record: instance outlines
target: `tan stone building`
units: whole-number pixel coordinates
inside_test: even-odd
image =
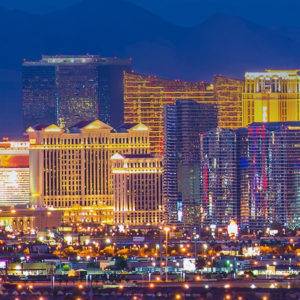
[[[14,231],[44,230],[48,228],[58,227],[61,226],[63,217],[61,211],[49,210],[42,208],[24,208],[16,207],[18,208],[1,207],[0,212],[0,227],[10,228]]]
[[[123,154],[117,153],[112,156],[112,168],[114,187],[114,218],[115,224],[119,224],[133,226],[161,225],[163,221],[163,217],[164,211],[163,207],[162,178],[162,158],[147,154]]]
[[[149,128],[142,124],[123,125],[115,129],[97,119],[91,122],[87,121],[80,122],[70,128],[68,133],[56,125],[29,127],[27,131],[31,145],[30,151],[31,205],[42,206],[64,211],[64,222],[71,222],[78,221],[83,222],[106,223],[111,224],[113,220],[113,187],[111,167],[111,157],[117,152],[129,154],[147,154],[149,150]]]

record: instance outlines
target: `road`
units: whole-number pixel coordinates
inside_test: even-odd
[[[115,286],[121,289],[134,286],[141,287],[157,288],[172,287],[187,289],[195,287],[210,288],[223,288],[227,289],[234,288],[270,288],[274,289],[279,288],[292,288],[299,285],[299,282],[294,280],[270,280],[272,279],[264,280],[244,280],[234,280],[210,281],[208,280],[196,282],[180,282],[144,281],[139,281],[132,283],[104,284],[101,282],[93,282],[93,287],[108,286]],[[33,282],[35,283],[20,281],[14,281],[13,284],[16,284],[20,290],[23,289],[32,289],[42,287],[46,287],[51,288],[51,282]],[[82,289],[90,286],[90,283],[85,281],[76,281],[74,282],[70,281],[60,283],[55,281],[54,288],[65,287],[77,287],[78,289]]]

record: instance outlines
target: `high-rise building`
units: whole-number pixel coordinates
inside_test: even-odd
[[[249,158],[248,163],[249,185],[249,223],[251,228],[256,229],[260,229],[275,223],[288,226],[294,228],[300,226],[300,146],[300,122],[275,122],[273,123],[254,123],[248,126],[249,134]]]
[[[99,119],[104,122],[113,126],[116,126],[123,122],[123,71],[131,71],[131,61],[128,59],[108,58],[92,55],[66,56],[60,55],[58,56],[42,56],[41,61],[25,61],[22,68],[23,100],[23,104],[25,128],[38,124],[55,124],[66,128],[82,120],[86,120]]]
[[[223,76],[215,75],[213,84],[216,101],[218,108],[218,126],[221,128],[236,129],[242,127],[242,103],[243,81]]]
[[[249,202],[249,186],[248,181],[249,183],[248,168],[248,128],[240,128],[236,130],[235,129],[236,139],[237,163],[237,176],[238,198],[238,223],[242,229],[246,228],[249,224],[250,207]]]
[[[0,143],[0,206],[5,206],[28,205],[30,202],[30,187],[29,164],[29,143],[21,141],[5,141]]]
[[[198,103],[190,99],[177,100],[174,104],[166,105],[164,111],[164,159],[163,163],[164,167],[164,199],[166,207],[167,219],[169,223],[181,224],[185,227],[188,227],[200,224],[201,213],[200,206],[200,134],[217,127],[217,110],[215,106],[211,104]]]
[[[125,123],[142,123],[149,127],[150,131],[150,142],[151,152],[154,153],[161,154],[163,150],[163,106],[165,105],[174,103],[178,99],[192,99],[199,103],[204,103],[215,104],[216,102],[214,95],[213,85],[202,82],[186,82],[178,80],[169,80],[151,76],[124,72],[124,117]]]
[[[230,129],[226,129],[216,128],[200,136],[201,146],[201,226],[208,226],[213,224],[219,227],[224,227],[228,225],[231,220],[238,220],[238,191],[239,189],[237,179],[237,144],[236,135],[234,131]]]
[[[300,103],[299,99],[300,95],[300,83],[299,70],[265,70],[265,72],[246,72],[245,77],[244,92],[242,96],[243,112],[242,110],[243,120],[243,127],[254,122],[275,122],[300,121]]]
[[[111,169],[111,157],[118,152],[126,154],[144,155],[149,153],[149,130],[144,124],[124,125],[116,129],[98,120],[94,121],[82,121],[73,126],[66,132],[56,125],[28,127],[27,131],[30,143],[30,168],[31,190],[31,204],[37,206],[43,206],[64,211],[65,222],[79,221],[84,222],[113,223],[113,181]]]
[[[23,63],[22,74],[22,87],[23,107],[25,128],[35,124],[51,124],[57,122],[57,104],[58,100],[56,82],[56,74],[55,67],[51,65],[43,64],[41,62],[31,63],[25,62],[27,63]]]
[[[162,180],[162,158],[147,154],[130,154],[124,155],[120,153],[115,153],[112,158],[113,187],[114,191],[114,222],[119,225],[140,226],[157,226],[162,224],[164,215],[163,203]]]

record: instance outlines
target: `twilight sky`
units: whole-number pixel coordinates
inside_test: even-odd
[[[271,26],[295,26],[299,27],[299,20],[300,0],[286,0],[282,1],[278,0],[192,0],[127,0],[139,5],[162,17],[169,22],[183,26],[191,26],[199,24],[212,15],[218,13],[223,13],[243,17],[259,24]],[[45,13],[69,6],[83,0],[0,0],[0,5],[13,9],[15,8],[35,13]],[[84,0],[88,2],[90,0]]]
[[[0,120],[0,136],[23,137],[21,79],[21,68],[22,58],[39,59],[41,54],[74,53],[92,53],[110,56],[133,57],[134,70],[147,74],[154,74],[168,78],[179,78],[185,80],[211,80],[214,73],[241,78],[245,71],[263,70],[265,68],[299,68],[300,64],[300,0],[128,0],[0,0],[0,12],[1,18],[0,37],[2,44],[0,51],[0,99],[1,103]],[[131,2],[153,13],[153,15],[125,3]],[[66,10],[41,17],[33,14],[45,14],[66,9]],[[110,29],[118,37],[114,40],[109,37]],[[84,2],[77,7],[65,9],[80,2]],[[126,24],[120,27],[120,20],[126,20]],[[175,26],[163,22],[160,18],[165,20]],[[123,31],[131,33],[124,36]],[[89,31],[93,31],[93,35],[89,36]],[[26,12],[12,11],[16,9]],[[82,30],[80,35],[76,29]],[[144,30],[141,35],[140,28]],[[183,26],[191,28],[179,28]]]

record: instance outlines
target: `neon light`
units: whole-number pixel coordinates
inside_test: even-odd
[[[207,204],[208,202],[208,170],[206,166],[204,171],[205,173],[204,183],[205,181],[205,200]]]
[[[231,220],[227,228],[228,234],[229,236],[234,237],[238,235],[238,227],[237,223],[233,220]]]
[[[26,131],[27,132],[34,132],[35,131],[32,127],[28,127]]]
[[[37,139],[33,138],[30,138],[29,141],[30,145],[36,145],[37,143]]]
[[[263,106],[263,122],[268,122],[268,117],[267,106]]]
[[[45,132],[61,132],[62,130],[61,128],[56,125],[53,124],[49,126],[44,129]]]
[[[92,122],[85,126],[83,129],[90,130],[99,129],[103,129],[112,130],[113,128],[99,120],[96,120]]]
[[[115,154],[110,158],[113,160],[117,160],[122,159],[123,161],[124,158],[121,154],[117,153]]]
[[[132,130],[137,131],[147,131],[150,129],[148,127],[143,124],[139,123],[139,124],[133,127]]]

